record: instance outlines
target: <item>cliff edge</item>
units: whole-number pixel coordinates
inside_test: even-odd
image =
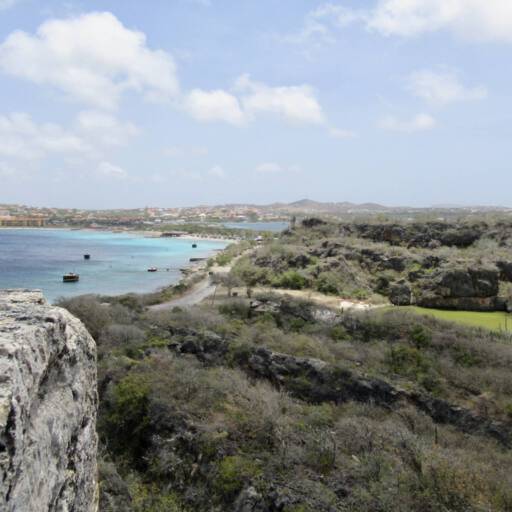
[[[97,510],[97,479],[96,456],[97,446],[96,423],[97,399],[96,374],[96,344],[81,322],[64,309],[49,305],[39,291],[3,290],[0,294],[0,510],[7,512],[26,511],[93,512]]]

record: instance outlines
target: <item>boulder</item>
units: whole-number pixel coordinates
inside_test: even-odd
[[[398,306],[403,306],[410,305],[412,301],[411,300],[412,294],[411,289],[409,285],[404,279],[390,286],[388,296],[391,303]]]
[[[453,246],[462,248],[471,246],[475,242],[480,239],[482,233],[478,230],[474,228],[468,228],[462,229],[450,229],[441,235],[440,240],[441,244],[447,246]]]
[[[96,367],[96,344],[81,322],[64,309],[48,305],[40,292],[8,290],[0,292],[0,510],[6,512],[37,511],[60,512],[92,512],[97,510],[97,469],[96,464],[97,446],[96,423],[97,400]]]
[[[500,271],[500,279],[507,282],[512,282],[512,262],[502,261],[498,261],[496,264],[498,268]]]
[[[313,217],[309,218],[307,218],[303,219],[301,225],[305,228],[313,228],[319,226],[326,225],[325,221],[319,218]]]
[[[485,269],[470,269],[463,270],[459,269],[453,270],[440,270],[418,281],[417,286],[416,301],[418,305],[425,307],[485,311],[499,310],[498,306],[499,280],[499,274],[497,270]]]

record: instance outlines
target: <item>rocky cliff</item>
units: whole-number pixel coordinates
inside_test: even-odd
[[[22,511],[44,511],[91,512],[97,510],[96,429],[97,391],[96,386],[96,349],[94,341],[80,321],[64,310],[47,304],[40,292],[0,290],[0,510],[7,512]]]

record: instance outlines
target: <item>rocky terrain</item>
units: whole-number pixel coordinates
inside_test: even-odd
[[[504,311],[512,309],[512,224],[504,222],[489,224],[484,222],[470,223],[466,222],[338,223],[317,218],[306,218],[299,226],[282,234],[280,239],[265,245],[241,262],[234,272],[239,274],[241,283],[251,282],[277,288],[310,289],[351,299],[372,299],[377,302],[388,301],[401,306],[414,304],[429,308],[483,311]]]
[[[262,294],[251,297],[226,297],[184,309],[148,310],[136,295],[121,297],[84,297],[63,301],[63,305],[82,319],[98,342],[100,506],[101,512],[192,512],[307,512],[453,511],[457,512],[506,511],[512,507],[511,491],[512,443],[512,351],[508,335],[464,328],[394,309],[343,313],[282,295]]]
[[[411,308],[342,309],[291,296],[284,289],[315,290],[320,294],[385,303],[454,309],[503,310],[511,305],[512,259],[508,224],[403,223],[344,224],[311,217],[279,237],[217,255],[231,260],[231,272],[210,277],[221,292],[196,305],[181,301],[159,308],[149,307],[163,295],[106,297],[86,296],[59,301],[62,308],[47,306],[40,294],[9,292],[0,298],[0,429],[1,510],[95,511],[96,488],[101,512],[413,512],[506,512],[512,510],[512,343],[510,333],[461,326],[412,313]],[[95,479],[96,411],[98,443],[98,487]],[[282,290],[261,293],[260,285]],[[96,397],[95,338],[96,343],[98,403]]]
[[[97,469],[96,464],[97,446],[96,423],[97,400],[96,375],[96,344],[81,322],[65,310],[47,304],[40,292],[18,291],[1,291],[0,296],[0,510],[7,512],[35,511],[64,512],[92,512],[97,510]]]

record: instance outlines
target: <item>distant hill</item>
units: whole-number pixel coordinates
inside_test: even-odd
[[[286,204],[277,204],[269,205],[269,208],[285,211],[289,211],[319,213],[329,213],[366,212],[384,212],[396,209],[396,208],[387,207],[376,203],[369,203],[357,204],[349,202],[320,202],[308,199],[304,199]]]

